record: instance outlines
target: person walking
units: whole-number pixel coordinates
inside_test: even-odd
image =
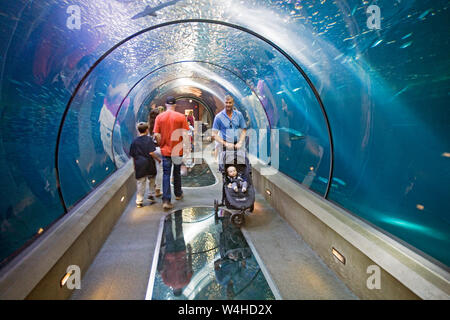
[[[171,202],[171,192],[170,179],[173,166],[173,179],[175,199],[180,201],[183,197],[181,181],[181,175],[180,171],[183,153],[183,149],[188,149],[182,147],[184,143],[189,143],[188,139],[183,139],[183,136],[186,135],[189,128],[185,115],[175,111],[176,105],[176,100],[172,95],[166,98],[166,111],[156,117],[155,124],[153,131],[156,139],[161,149],[161,153],[163,157],[163,179],[162,184],[163,190],[163,194],[162,198],[163,202],[163,209],[169,209],[173,208],[173,204]]]
[[[155,107],[150,111],[148,119],[149,128],[150,136],[153,137],[156,146],[156,150],[155,152],[158,156],[158,157],[162,158],[161,150],[156,141],[156,139],[154,139],[154,131],[153,133],[156,117],[161,113],[160,109]],[[156,171],[157,171],[155,179],[155,196],[157,197],[161,197],[162,195],[162,180],[163,170],[162,163],[157,161],[156,166]]]
[[[222,149],[239,149],[243,146],[245,139],[247,126],[244,117],[241,112],[234,108],[234,100],[232,96],[228,95],[225,98],[225,108],[215,116],[213,124],[212,133],[213,137],[218,144],[222,146]]]
[[[189,111],[187,118],[188,124],[193,127],[195,126],[194,123],[195,125],[195,120],[192,109],[191,111]]]
[[[154,197],[155,177],[156,173],[155,160],[161,162],[160,158],[155,153],[156,149],[152,138],[148,136],[148,124],[144,122],[141,122],[136,126],[139,133],[138,137],[134,139],[130,147],[130,155],[133,159],[137,187],[136,206],[140,209],[143,205],[144,196],[147,182],[149,187],[149,194],[148,199],[152,205],[155,201]]]

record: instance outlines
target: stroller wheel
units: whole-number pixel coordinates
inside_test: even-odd
[[[235,226],[238,227],[239,227],[244,224],[245,220],[245,217],[243,213],[234,213],[230,218],[231,223]]]

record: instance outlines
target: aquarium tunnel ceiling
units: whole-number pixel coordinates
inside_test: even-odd
[[[1,0],[0,15],[1,38],[0,101],[1,106],[0,147],[1,179],[0,254],[1,267],[5,265],[104,181],[127,162],[130,143],[136,135],[135,123],[146,120],[152,104],[161,104],[167,95],[193,100],[205,107],[209,118],[196,110],[197,120],[208,121],[222,109],[225,95],[234,96],[236,108],[242,112],[249,128],[260,134],[276,132],[269,154],[253,153],[306,188],[339,206],[440,265],[450,267],[450,187],[450,118],[449,1],[372,1],[328,0],[282,1],[260,0],[237,1],[195,0],[129,0],[11,1]]]

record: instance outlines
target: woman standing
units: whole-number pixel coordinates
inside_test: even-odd
[[[153,138],[156,145],[156,149],[155,154],[157,154],[160,158],[162,157],[160,147],[158,146],[156,141],[153,136],[153,131],[156,117],[161,113],[165,110],[164,109],[159,107],[151,110],[149,114],[148,120],[149,126],[149,132],[150,134]],[[156,174],[155,183],[155,196],[159,198],[162,194],[161,190],[162,188],[162,174],[163,172],[162,163],[160,163],[156,162],[157,176]]]
[[[191,111],[193,110],[189,111],[187,118],[188,124],[193,127],[194,127],[195,119],[193,115],[193,111]]]

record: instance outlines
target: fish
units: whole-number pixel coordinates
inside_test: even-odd
[[[340,58],[344,56],[344,54],[342,53],[340,54],[334,58],[334,60],[338,60]]]
[[[338,178],[333,177],[332,180],[337,182],[337,183],[342,185],[343,186],[347,185],[346,184],[344,181]]]
[[[406,35],[401,38],[403,40],[408,38],[413,34],[411,33],[410,33]]]
[[[294,129],[282,127],[276,129],[280,130],[279,131],[288,133],[289,135],[289,140],[293,141],[298,140],[304,139],[306,136],[300,132]]]
[[[174,5],[181,0],[174,0],[163,3],[154,7],[153,8],[148,5],[146,7],[143,11],[130,18],[134,20],[139,18],[147,16],[151,16],[155,17],[157,16],[156,12],[166,7]]]
[[[9,78],[9,81],[14,84],[22,86],[22,83],[13,79]]]
[[[328,179],[327,179],[323,177],[319,176],[318,179],[320,181],[326,184],[328,184]]]
[[[418,18],[419,20],[423,20],[428,14],[429,12],[430,14],[431,9],[429,9],[427,10],[421,14]]]
[[[384,41],[381,39],[377,41],[370,47],[373,48],[377,46]]]
[[[401,90],[394,95],[395,97],[401,94],[406,91],[409,87],[410,86],[407,86]]]
[[[399,47],[403,49],[404,48],[405,48],[409,47],[412,43],[412,41],[406,43],[403,45]]]

